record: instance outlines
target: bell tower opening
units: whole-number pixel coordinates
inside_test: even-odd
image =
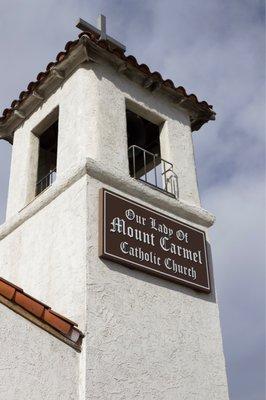
[[[58,119],[55,120],[41,135],[39,138],[39,146],[38,163],[37,172],[36,195],[39,194],[52,184],[55,180],[56,176],[57,156],[58,130]]]
[[[176,177],[173,171],[173,165],[172,163],[161,158],[160,135],[161,126],[153,123],[132,111],[128,109],[126,110],[127,128],[128,150],[129,168],[130,176],[152,186],[157,189],[171,195],[176,196]]]

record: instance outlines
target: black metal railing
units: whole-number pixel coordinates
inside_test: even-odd
[[[129,163],[130,175],[135,178],[163,192],[165,192],[173,197],[178,197],[178,190],[177,177],[173,170],[173,164],[163,159],[157,154],[152,153],[136,145],[131,145],[128,150],[129,156]]]
[[[47,188],[55,181],[56,177],[56,169],[54,169],[50,171],[50,172],[37,182],[36,187],[36,195],[40,194],[42,192]]]

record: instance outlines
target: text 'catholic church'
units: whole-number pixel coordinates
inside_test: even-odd
[[[228,400],[227,383],[208,232],[215,218],[200,206],[191,133],[216,116],[211,106],[168,79],[164,80],[158,72],[151,72],[147,65],[138,63],[135,57],[125,55],[125,46],[106,34],[106,18],[101,15],[98,29],[81,19],[76,26],[82,30],[77,40],[67,43],[65,49],[37,77],[4,112],[0,120],[0,138],[11,143],[13,147],[6,220],[0,229],[0,400]]]

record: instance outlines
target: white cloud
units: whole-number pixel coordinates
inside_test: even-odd
[[[251,400],[259,400],[263,397],[264,371],[264,354],[262,350],[265,334],[265,327],[263,318],[265,310],[265,290],[264,286],[265,278],[265,257],[263,257],[266,239],[264,227],[265,222],[264,217],[265,192],[262,177],[258,176],[249,176],[244,175],[235,177],[223,184],[211,187],[204,195],[204,200],[215,213],[217,217],[217,221],[211,232],[215,274],[217,284],[225,346],[229,380],[231,389],[232,399]]]

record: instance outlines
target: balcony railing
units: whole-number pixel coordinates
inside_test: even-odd
[[[131,145],[128,150],[129,154],[129,161],[130,175],[135,178],[173,197],[178,197],[178,186],[177,177],[173,170],[173,164],[163,159],[157,154],[152,153],[136,145]]]
[[[36,187],[36,195],[40,194],[42,192],[47,188],[55,181],[56,177],[56,169],[53,169],[45,176],[37,182]]]

